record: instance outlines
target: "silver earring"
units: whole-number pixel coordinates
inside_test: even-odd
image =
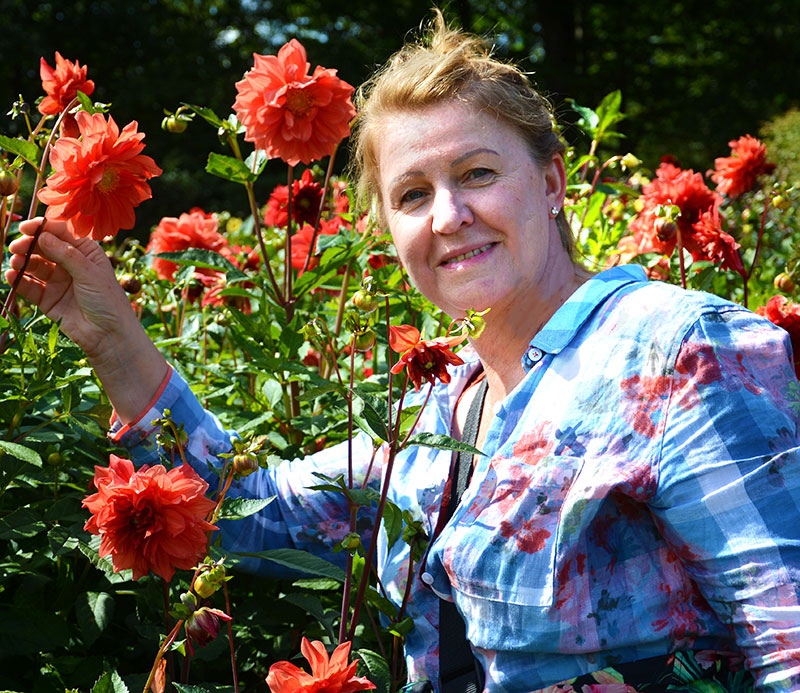
[[[554,205],[551,208],[550,212],[552,217],[554,218],[558,215],[559,211],[560,211],[558,206]]]

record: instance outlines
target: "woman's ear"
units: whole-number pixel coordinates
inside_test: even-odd
[[[566,172],[563,157],[561,152],[556,152],[547,166],[545,172],[546,193],[549,207],[556,207],[562,209],[566,192]]]

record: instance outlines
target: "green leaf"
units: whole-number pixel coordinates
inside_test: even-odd
[[[624,115],[620,111],[622,98],[620,90],[615,90],[604,97],[597,109],[596,113],[599,122],[597,128],[596,139],[600,140],[609,130],[616,123],[624,119]]]
[[[95,107],[94,103],[88,95],[81,91],[77,91],[76,95],[83,109],[90,114],[94,114],[98,110]]]
[[[376,652],[363,648],[356,651],[355,655],[363,664],[366,670],[366,676],[371,682],[375,684],[377,693],[390,693],[391,677],[388,665],[384,659]]]
[[[303,551],[292,549],[277,549],[251,553],[240,553],[245,556],[265,559],[310,575],[331,578],[343,583],[345,576],[344,571],[337,566],[323,559]]]
[[[234,690],[232,686],[222,685],[216,685],[212,687],[192,685],[173,683],[173,686],[182,693],[233,693]]]
[[[412,434],[409,439],[407,445],[417,445],[436,449],[461,451],[483,456],[485,454],[474,447],[443,434],[423,433]]]
[[[251,183],[256,181],[259,176],[250,170],[246,163],[236,158],[212,152],[209,156],[205,171],[211,174],[232,182],[243,184]]]
[[[271,503],[276,498],[274,496],[266,499],[232,498],[224,498],[219,515],[220,520],[236,520],[245,518],[260,511]]]
[[[319,598],[313,595],[295,593],[286,595],[283,599],[288,602],[297,606],[305,611],[321,624],[323,625],[329,637],[333,641],[337,640],[334,632],[332,622],[338,615],[335,611],[331,610],[326,612]]]
[[[130,693],[128,688],[115,669],[114,671],[103,673],[91,689],[91,693]]]
[[[107,628],[111,622],[115,605],[113,597],[109,594],[104,592],[93,592],[89,591],[78,595],[76,602],[76,612],[77,620],[82,632],[84,644],[89,648]]]
[[[401,536],[403,527],[402,514],[401,510],[393,503],[387,502],[384,509],[383,520],[384,527],[387,537],[387,548],[391,548]]]
[[[198,106],[186,103],[181,104],[185,106],[201,117],[207,122],[216,128],[219,128],[223,122],[211,108]]]
[[[274,407],[283,398],[284,387],[277,380],[267,380],[262,387],[262,391],[271,407]]]
[[[338,581],[326,578],[301,578],[292,583],[294,587],[318,591],[327,591],[339,589],[339,583]]]
[[[245,161],[245,164],[250,172],[254,172],[256,178],[262,173],[268,160],[268,158],[264,150],[256,149],[249,155]]]
[[[36,535],[45,530],[46,526],[39,515],[28,508],[24,507],[11,513],[0,520],[0,539],[18,539],[22,537],[31,537]]]
[[[43,464],[41,457],[36,451],[19,444],[7,441],[0,440],[0,449],[20,460],[41,468]]]
[[[246,277],[246,275],[228,260],[221,255],[213,251],[204,249],[194,248],[190,248],[185,250],[176,252],[167,252],[156,254],[155,257],[175,263],[184,266],[192,266],[200,268],[208,268],[227,273],[225,277],[235,278]]]
[[[52,552],[54,556],[62,555],[73,551],[79,544],[79,539],[71,534],[68,529],[61,525],[55,525],[48,533],[48,541]]]
[[[33,165],[38,167],[41,156],[40,148],[33,143],[17,138],[8,137],[4,135],[0,135],[0,147],[8,152],[20,156]]]
[[[595,190],[588,202],[588,206],[583,222],[584,229],[593,226],[600,217],[607,196]]]

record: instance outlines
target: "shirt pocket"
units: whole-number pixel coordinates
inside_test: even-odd
[[[512,457],[497,456],[479,468],[449,524],[447,535],[441,537],[443,565],[454,588],[464,597],[502,602],[523,607],[551,607],[555,599],[556,563],[559,552],[560,521],[562,509],[583,462],[579,457],[548,454],[522,454],[516,446]]]

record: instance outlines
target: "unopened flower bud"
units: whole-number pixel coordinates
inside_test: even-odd
[[[642,162],[633,154],[629,152],[621,158],[621,162],[622,166],[627,169],[632,169],[636,168],[641,165]]]
[[[774,207],[781,211],[785,211],[789,208],[790,204],[789,200],[785,196],[781,195],[777,195],[772,199],[772,203]]]
[[[780,292],[790,294],[794,292],[796,288],[796,284],[792,276],[789,273],[783,272],[775,276],[774,283],[775,288]]]
[[[257,456],[252,453],[244,453],[240,454],[234,455],[233,460],[233,469],[236,474],[241,477],[248,476],[258,469],[259,466]]]
[[[354,551],[358,549],[361,544],[361,539],[359,534],[354,532],[349,533],[342,539],[341,544],[344,549],[350,551]]]
[[[230,621],[231,617],[219,610],[208,607],[201,607],[190,616],[185,625],[186,635],[194,642],[203,647],[216,638],[219,633],[221,625],[220,620]]]
[[[665,217],[655,219],[654,226],[658,239],[663,242],[667,242],[671,240],[676,236],[678,228],[677,224]]]
[[[182,604],[190,613],[195,611],[197,607],[197,601],[194,595],[190,592],[186,592],[180,595],[180,599]]]
[[[193,584],[193,590],[202,598],[206,599],[212,596],[219,588],[219,584],[213,580],[208,572],[198,575]]]
[[[53,466],[57,466],[61,465],[63,461],[63,457],[60,452],[56,451],[50,453],[47,457],[47,464]]]
[[[161,126],[165,131],[176,134],[184,133],[189,123],[187,119],[173,114],[164,118],[162,121]]]
[[[367,329],[355,335],[354,345],[356,350],[364,352],[373,347],[376,341],[376,337],[375,332],[371,329]]]
[[[379,302],[378,297],[362,289],[356,292],[353,296],[352,301],[354,306],[359,310],[365,313],[371,313],[377,309]]]
[[[19,185],[17,178],[14,174],[6,170],[0,170],[0,197],[11,196],[17,192]]]
[[[142,289],[142,283],[139,278],[129,274],[127,274],[122,276],[119,282],[123,289],[129,294],[136,294]]]

